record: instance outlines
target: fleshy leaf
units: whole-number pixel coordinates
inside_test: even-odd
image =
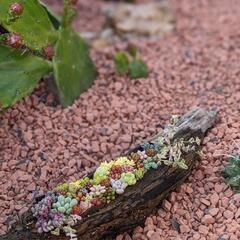
[[[79,97],[80,94],[85,91],[91,86],[93,82],[96,77],[97,73],[96,69],[89,55],[89,50],[87,45],[81,37],[70,28],[61,28],[59,34],[59,39],[55,47],[55,55],[53,59],[55,78],[56,84],[58,88],[61,104],[65,107],[73,103],[74,100]]]
[[[141,60],[140,59],[136,59],[131,62],[129,66],[130,70],[130,77],[133,79],[142,78],[146,78],[148,75],[148,68],[146,64]]]
[[[131,44],[129,44],[127,50],[130,55],[134,58],[138,57],[137,56],[137,47],[135,45]]]
[[[116,53],[114,57],[115,67],[118,74],[122,75],[128,73],[129,69],[129,61],[127,55],[123,52],[119,52],[117,53]]]

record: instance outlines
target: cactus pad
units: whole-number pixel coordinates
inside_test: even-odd
[[[70,28],[61,28],[59,34],[59,39],[55,47],[55,55],[53,59],[54,72],[56,84],[58,88],[60,100],[63,106],[67,106],[73,103],[74,100],[83,92],[89,88],[92,84],[97,74],[96,69],[89,55],[89,51],[87,45],[81,37]]]
[[[24,54],[20,51],[11,49],[5,46],[0,46],[0,74],[1,78],[0,85],[0,109],[5,108],[14,104],[14,103],[22,98],[33,90],[39,80],[46,74],[52,71],[52,63],[48,61],[32,55],[26,53]]]
[[[56,40],[57,34],[47,12],[41,4],[36,0],[1,0],[0,15],[0,25],[2,26],[10,32],[20,33],[23,39],[23,43],[28,47],[35,50],[40,50],[44,47],[48,45],[53,44]],[[15,17],[11,15],[10,10],[11,4],[17,3],[22,5],[24,10],[20,16]]]
[[[43,2],[39,0],[39,2],[45,10],[47,12],[48,16],[55,28],[56,29],[58,29],[60,26],[60,20],[59,16],[58,16],[49,9],[47,5]]]

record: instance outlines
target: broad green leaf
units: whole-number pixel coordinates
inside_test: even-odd
[[[148,68],[146,64],[141,60],[140,59],[136,59],[131,62],[129,66],[130,70],[130,77],[133,79],[142,78],[146,78],[148,75]]]
[[[129,61],[127,55],[123,52],[119,52],[117,53],[116,53],[114,57],[115,67],[118,74],[122,75],[128,73],[129,69]]]
[[[5,46],[0,46],[0,108],[5,108],[10,106],[28,94],[32,92],[38,81],[46,74],[52,71],[52,63],[43,59],[26,53],[24,54],[17,50],[13,50]]]
[[[55,47],[55,55],[53,59],[55,79],[58,88],[60,100],[63,106],[67,106],[73,103],[74,100],[79,97],[79,95],[90,87],[95,79],[97,74],[96,69],[89,55],[89,50],[87,45],[81,37],[70,28],[61,28],[59,34],[59,38],[57,43]]]
[[[0,25],[2,26],[10,32],[15,32],[21,35],[23,39],[23,43],[28,47],[35,50],[41,50],[42,48],[52,44],[56,41],[57,34],[55,30],[53,25],[50,20],[48,14],[42,5],[36,0],[18,0],[17,3],[20,3],[24,9],[22,14],[18,17],[14,17],[10,14],[9,9],[11,5],[17,1],[15,0],[1,0],[0,9]]]

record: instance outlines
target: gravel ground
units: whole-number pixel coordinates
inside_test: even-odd
[[[150,68],[150,77],[136,82],[115,75],[112,61],[108,58],[111,48],[92,53],[99,70],[99,76],[92,88],[81,96],[72,106],[66,109],[55,107],[51,94],[47,95],[43,82],[33,94],[2,114],[0,118],[0,234],[5,233],[9,227],[31,204],[33,198],[63,181],[76,179],[95,167],[99,160],[113,158],[145,138],[158,132],[173,114],[181,114],[196,106],[217,107],[219,111],[219,121],[205,139],[202,157],[196,168],[186,182],[164,202],[157,215],[148,217],[144,226],[136,228],[133,234],[118,235],[117,240],[187,240],[236,240],[240,239],[240,195],[233,192],[224,182],[221,173],[227,161],[223,154],[228,154],[237,149],[236,144],[240,145],[240,124],[239,120],[240,110],[240,13],[240,6],[237,0],[201,0],[197,1],[187,0],[172,0],[172,6],[176,16],[176,31],[157,42],[138,42],[139,47]]]

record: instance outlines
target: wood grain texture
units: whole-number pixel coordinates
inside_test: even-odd
[[[123,195],[119,195],[115,200],[106,205],[89,209],[83,216],[83,220],[74,227],[77,231],[78,239],[91,240],[111,240],[118,234],[125,231],[130,231],[136,226],[143,223],[147,216],[154,212],[159,205],[166,196],[186,179],[190,173],[198,157],[197,151],[193,151],[184,156],[186,162],[189,167],[187,170],[177,168],[169,167],[162,165],[156,170],[150,170],[145,174],[143,179],[139,180],[135,185],[127,188]],[[183,116],[179,121],[177,125],[177,130],[173,138],[174,139],[182,138],[187,139],[198,136],[202,140],[208,129],[212,127],[216,118],[216,111],[206,111],[200,108],[196,108]],[[7,235],[0,237],[1,240],[66,240],[70,238],[63,235],[57,237],[50,234],[40,234],[36,233],[35,225],[35,221],[31,214],[31,210],[24,215],[19,223],[15,225]],[[134,152],[141,148],[138,145],[136,148],[129,151],[130,152]]]

